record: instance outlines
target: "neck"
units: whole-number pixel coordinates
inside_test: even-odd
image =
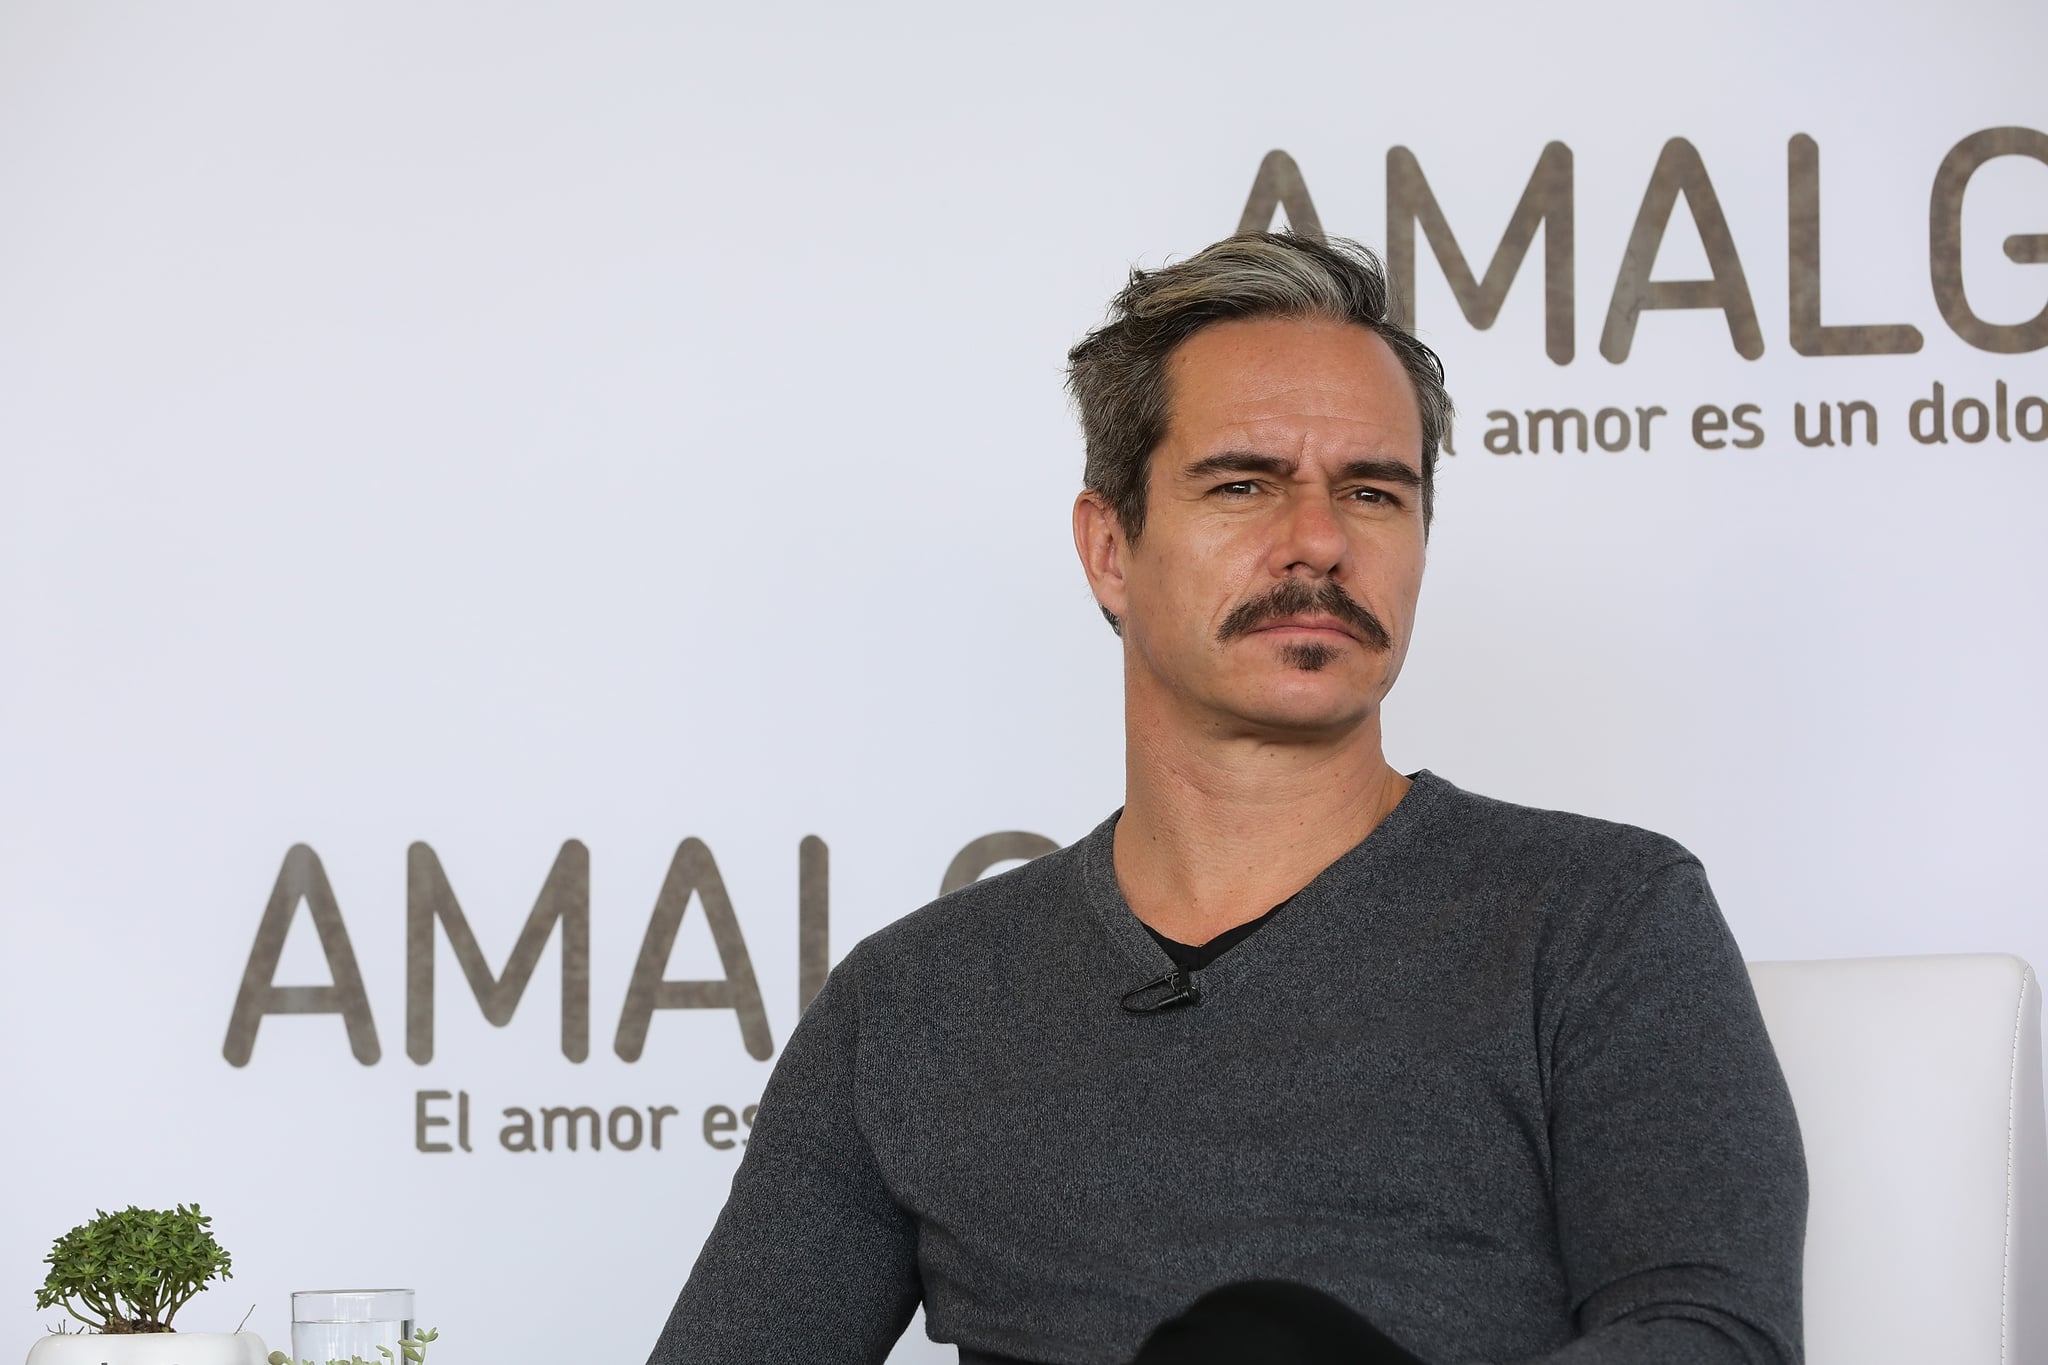
[[[1197,727],[1152,723],[1127,704],[1126,804],[1115,831],[1114,864],[1123,895],[1141,921],[1176,941],[1197,944],[1267,913],[1367,836],[1401,799],[1411,783],[1385,762],[1377,713],[1338,734],[1305,739],[1200,734]]]

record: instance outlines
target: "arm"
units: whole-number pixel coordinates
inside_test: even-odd
[[[859,989],[849,961],[834,972],[804,1015],[769,1080],[731,1193],[655,1346],[648,1365],[756,1365],[769,1361],[876,1363],[883,1361],[908,1323],[920,1298],[914,1221],[892,1200],[855,1118],[855,1079]]]
[[[1560,984],[1541,1021],[1550,1051],[1550,1129],[1558,1229],[1580,1339],[1530,1365],[1797,1365],[1801,1358],[1801,1265],[1806,1207],[1805,1169],[1796,1116],[1742,961],[1698,864],[1688,858],[1660,868],[1620,902],[1589,907],[1589,918],[1559,947]]]

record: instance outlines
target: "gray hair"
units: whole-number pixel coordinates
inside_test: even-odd
[[[1125,288],[1112,300],[1108,321],[1070,349],[1067,387],[1078,405],[1085,442],[1084,486],[1104,497],[1129,540],[1136,541],[1144,529],[1150,456],[1165,435],[1170,420],[1165,368],[1175,349],[1206,326],[1223,321],[1269,317],[1334,320],[1366,327],[1389,344],[1412,382],[1421,417],[1421,495],[1425,532],[1433,515],[1434,476],[1439,446],[1453,416],[1441,363],[1434,351],[1389,317],[1389,287],[1381,263],[1369,249],[1345,239],[1322,241],[1287,233],[1259,232],[1229,237],[1182,261],[1154,271],[1133,270]]]

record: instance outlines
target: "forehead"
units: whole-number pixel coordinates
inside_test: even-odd
[[[1371,454],[1398,458],[1420,469],[1422,440],[1421,417],[1413,382],[1386,341],[1365,326],[1324,319],[1259,318],[1215,323],[1182,343],[1170,357],[1166,371],[1169,408],[1167,443],[1186,449],[1227,444],[1290,454]]]

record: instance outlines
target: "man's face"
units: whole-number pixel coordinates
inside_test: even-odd
[[[1150,460],[1147,519],[1134,546],[1106,513],[1077,508],[1077,533],[1100,601],[1121,618],[1136,687],[1152,691],[1220,736],[1341,732],[1370,717],[1397,677],[1411,633],[1424,560],[1420,414],[1411,382],[1388,344],[1362,326],[1326,321],[1257,319],[1212,325],[1185,342],[1168,362],[1169,428]],[[1089,526],[1100,554],[1090,556]]]

